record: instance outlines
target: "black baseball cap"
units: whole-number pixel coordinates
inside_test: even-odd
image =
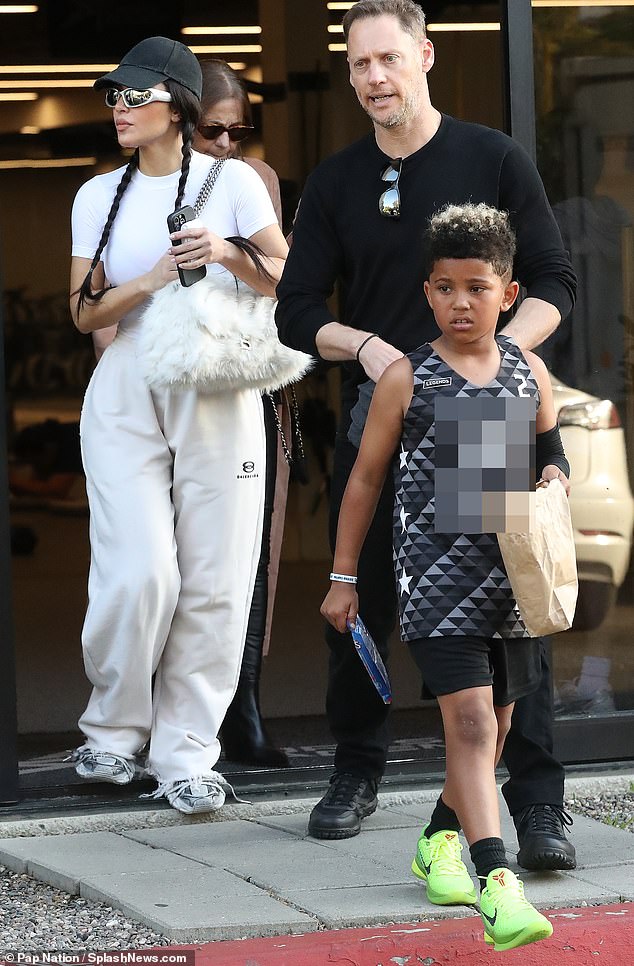
[[[190,91],[200,100],[202,92],[202,73],[198,60],[188,47],[178,41],[158,36],[145,39],[134,46],[122,59],[118,67],[95,81],[94,88],[101,89],[115,84],[135,89],[145,90],[169,78],[179,83]]]

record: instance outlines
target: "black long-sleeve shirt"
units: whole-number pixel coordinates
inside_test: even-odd
[[[405,353],[438,336],[438,330],[423,291],[423,233],[430,215],[448,203],[483,202],[509,212],[518,242],[513,276],[526,288],[528,295],[555,305],[563,320],[572,309],[577,281],[536,168],[522,147],[500,131],[444,116],[434,137],[418,151],[404,159],[399,181],[401,216],[390,220],[378,212],[378,197],[388,186],[380,177],[391,159],[378,148],[373,133],[322,162],[307,179],[293,229],[293,242],[277,292],[279,302],[276,317],[282,343],[318,356],[314,340],[320,327],[334,320],[326,301],[340,281],[339,321],[351,327],[374,332]],[[347,364],[343,395],[353,397],[358,382],[367,378],[358,364]]]

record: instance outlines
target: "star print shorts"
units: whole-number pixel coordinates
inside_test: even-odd
[[[436,697],[475,687],[493,686],[493,701],[496,706],[505,706],[536,690],[541,677],[541,639],[523,638],[506,640],[467,636],[422,638],[408,643],[411,654],[421,673],[423,681],[423,697]]]

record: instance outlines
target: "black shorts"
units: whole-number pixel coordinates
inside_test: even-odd
[[[536,690],[541,678],[541,640],[537,638],[522,638],[505,640],[468,636],[440,636],[408,642],[411,654],[421,673],[423,680],[423,696],[441,696],[469,688],[493,685],[493,701],[496,706],[505,706]]]

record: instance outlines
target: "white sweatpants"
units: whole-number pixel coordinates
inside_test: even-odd
[[[236,689],[261,541],[265,467],[265,448],[261,398],[254,389],[218,395],[150,391],[138,372],[134,340],[121,332],[100,361],[88,387],[81,416],[80,431],[90,510],[91,559],[88,608],[82,636],[85,668],[94,690],[79,723],[90,747],[132,758],[150,739],[149,766],[160,782],[207,774],[219,757],[218,731]]]

